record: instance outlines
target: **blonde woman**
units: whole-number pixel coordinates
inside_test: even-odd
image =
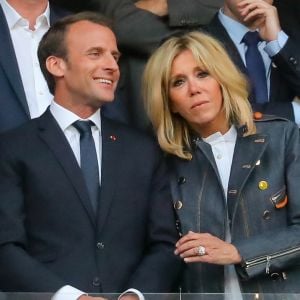
[[[262,292],[267,293],[285,293],[300,292],[300,198],[299,194],[300,170],[300,162],[299,131],[295,124],[284,119],[256,114],[255,122],[248,100],[248,85],[244,78],[235,67],[220,44],[210,36],[199,32],[193,32],[169,39],[156,50],[147,64],[143,79],[145,104],[161,147],[168,154],[168,160],[171,171],[171,182],[174,205],[180,221],[182,236],[176,245],[175,254],[181,257],[185,263],[183,286],[185,292],[230,293],[230,299],[234,299],[244,293]]]

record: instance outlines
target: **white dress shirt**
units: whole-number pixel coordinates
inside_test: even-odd
[[[22,81],[31,118],[39,117],[46,109],[49,105],[53,96],[49,91],[47,84],[42,74],[38,60],[37,53],[38,45],[42,37],[49,28],[50,26],[50,12],[49,3],[44,13],[37,18],[34,31],[30,29],[28,20],[24,19],[6,0],[0,0],[1,5],[5,15],[10,33]]]
[[[219,174],[226,199],[227,201],[227,195],[228,185],[230,174],[234,150],[235,145],[237,136],[237,132],[235,127],[231,125],[231,128],[223,135],[219,132],[214,133],[208,137],[203,139],[206,143],[210,144],[215,160]],[[225,300],[242,300],[241,290],[239,284],[238,278],[235,270],[234,265],[225,265],[224,268],[224,274]],[[231,242],[231,235],[230,231],[229,224],[227,224],[226,233],[226,242]]]
[[[244,35],[250,30],[246,26],[224,14],[220,8],[218,16],[221,23],[229,35],[231,39],[235,45],[239,53],[244,64],[246,65],[245,58],[245,54],[248,47],[242,41]],[[284,31],[280,31],[276,40],[268,42],[262,41],[258,44],[258,49],[262,56],[265,65],[267,82],[268,94],[270,94],[270,81],[271,67],[272,63],[271,58],[280,52],[280,51],[284,46],[289,38]],[[295,122],[300,126],[300,103],[299,99],[295,99],[292,103],[295,118]]]

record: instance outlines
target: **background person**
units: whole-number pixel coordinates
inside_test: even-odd
[[[284,17],[286,10],[283,5],[280,5],[272,0],[224,0],[223,6],[216,15],[206,29],[211,34],[223,43],[231,58],[239,69],[249,77],[252,84],[252,92],[250,99],[254,111],[257,111],[274,114],[287,118],[300,124],[300,102],[295,97],[300,96],[300,70],[299,65],[300,59],[299,50],[300,44],[299,25],[297,32],[292,24],[297,23],[280,22]],[[255,79],[251,81],[251,67],[255,64],[252,57],[247,63],[247,54],[249,47],[246,38],[248,32],[258,32],[255,48],[258,52],[261,62],[255,68],[263,67],[264,77],[255,82]],[[266,91],[263,99],[258,99],[255,90],[256,85],[260,94],[264,87]],[[253,78],[259,78],[256,71]],[[295,20],[294,15],[290,15],[291,20]],[[274,4],[278,6],[280,18],[279,19],[277,7]],[[266,82],[262,85],[263,80]]]
[[[0,113],[0,132],[13,128],[33,118],[40,116],[46,109],[54,96],[49,92],[47,84],[41,72],[37,55],[37,50],[38,44],[43,35],[49,28],[51,24],[68,13],[60,8],[45,0],[0,0],[0,38],[1,42],[0,53],[0,104],[1,108]]]

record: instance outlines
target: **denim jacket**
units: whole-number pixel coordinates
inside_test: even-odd
[[[242,257],[242,263],[235,266],[243,293],[263,292],[268,293],[285,293],[300,292],[300,148],[299,129],[294,123],[274,117],[265,117],[256,123],[258,133],[248,136],[243,136],[243,130],[239,129],[234,152],[228,187],[227,202],[210,145],[199,139],[194,142],[193,155],[192,160],[188,161],[175,157],[169,157],[169,163],[171,170],[171,183],[174,206],[177,212],[181,233],[185,234],[190,230],[203,233],[210,233],[224,240],[226,223],[230,225],[232,242],[236,247]],[[220,293],[224,292],[224,270],[223,266],[208,264],[195,263],[185,265],[183,284],[183,290],[187,292],[197,292]]]

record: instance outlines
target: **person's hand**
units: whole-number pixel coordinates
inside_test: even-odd
[[[252,29],[258,29],[260,37],[267,42],[272,41],[277,39],[278,34],[281,30],[281,28],[276,7],[262,0],[243,0],[237,4],[241,15],[245,24],[249,24]]]
[[[106,298],[100,297],[94,297],[86,295],[82,295],[76,300],[107,300]]]
[[[187,263],[202,262],[221,265],[236,264],[241,262],[241,257],[237,250],[235,246],[220,239],[210,234],[206,233],[195,233],[191,231],[177,241],[176,246],[175,254],[180,256]],[[202,248],[203,253],[199,254],[199,247],[203,247]]]
[[[135,3],[136,7],[146,10],[161,17],[164,16],[168,15],[168,7],[167,0],[140,0],[136,2]]]

